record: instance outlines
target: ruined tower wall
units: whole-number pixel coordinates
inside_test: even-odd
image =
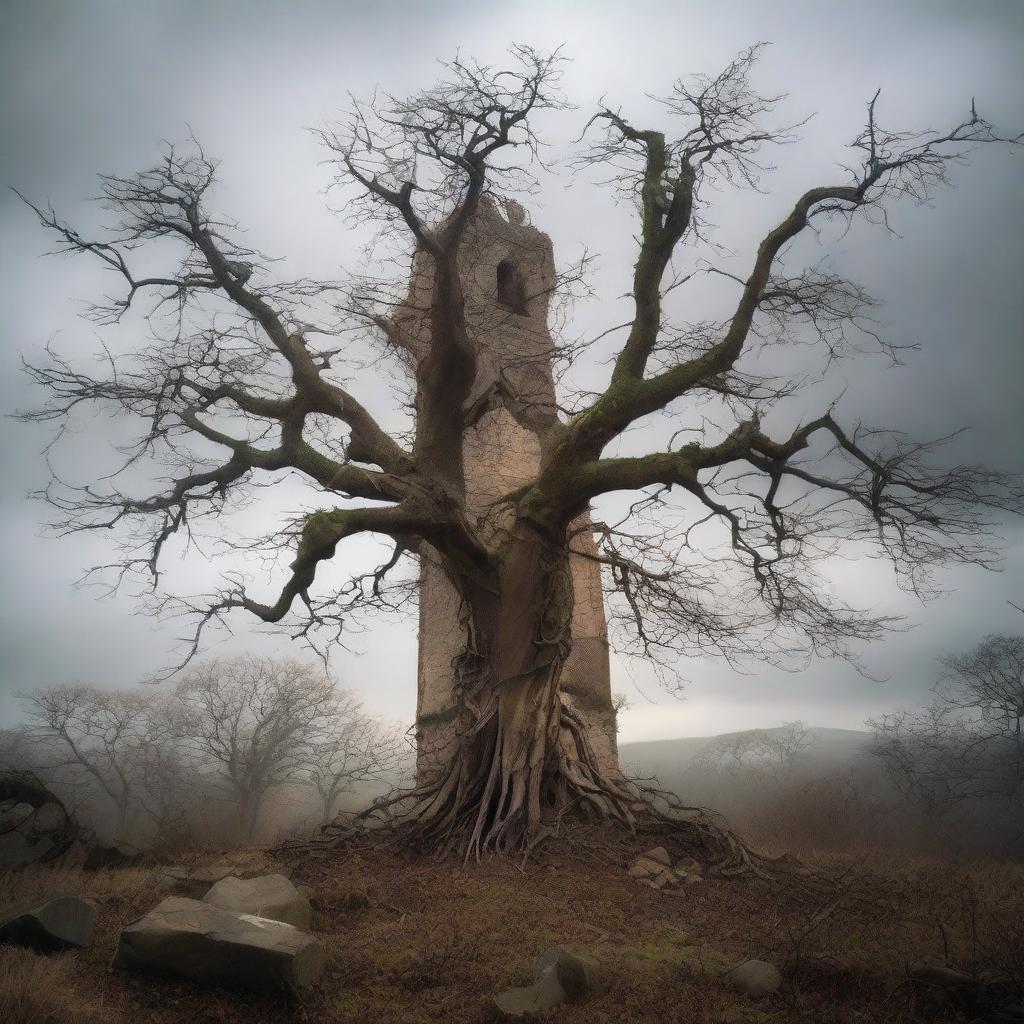
[[[460,262],[468,323],[478,350],[479,369],[471,403],[493,392],[495,384],[515,398],[516,417],[499,397],[466,433],[464,443],[467,508],[485,533],[501,531],[504,512],[494,506],[499,498],[532,479],[540,465],[539,429],[556,414],[551,360],[553,345],[548,327],[549,296],[556,280],[550,238],[521,221],[523,212],[513,206],[506,218],[491,201],[485,201],[467,229]],[[417,722],[418,773],[423,777],[446,762],[455,739],[453,664],[466,645],[458,594],[429,545],[422,545],[421,560]],[[601,766],[612,771],[617,767],[614,713],[611,702],[607,633],[599,564],[578,555],[569,556],[574,588],[571,653],[563,671],[562,691],[590,725],[590,739]],[[400,313],[403,333],[425,352],[429,327],[423,314],[430,302],[431,272],[428,261],[417,258],[406,312]],[[499,301],[500,264],[519,281],[526,302],[511,306]],[[597,553],[591,533],[585,529],[572,540],[575,549]],[[573,527],[589,524],[586,514]]]

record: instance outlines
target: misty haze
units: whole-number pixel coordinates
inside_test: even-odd
[[[112,1021],[333,1021],[1024,1022],[1024,308],[1021,297],[1024,9],[1008,0],[860,5],[713,3],[377,3],[69,4],[15,0],[0,10],[6,372],[1,376],[7,564],[0,685],[0,1019],[17,1024]]]

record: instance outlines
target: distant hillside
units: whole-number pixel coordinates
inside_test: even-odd
[[[685,737],[680,739],[625,743],[619,745],[620,762],[625,772],[631,776],[654,777],[667,789],[677,790],[694,758],[713,742],[739,734],[731,733],[705,737]],[[798,774],[803,778],[823,777],[848,770],[863,770],[866,766],[867,749],[872,734],[866,731],[814,727],[809,730],[815,739],[814,745],[802,754],[799,761]],[[772,729],[762,730],[771,733]]]

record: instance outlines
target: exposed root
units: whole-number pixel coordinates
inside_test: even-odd
[[[457,855],[466,860],[491,853],[528,858],[556,839],[578,842],[582,826],[607,826],[599,831],[619,835],[632,847],[639,836],[653,837],[686,851],[706,865],[710,873],[728,876],[751,875],[770,881],[796,862],[787,857],[771,858],[755,851],[716,815],[704,809],[684,805],[675,796],[646,782],[600,771],[582,717],[563,701],[558,716],[558,733],[549,747],[544,772],[502,773],[499,756],[480,758],[480,745],[465,741],[445,772],[427,784],[396,792],[377,800],[369,809],[325,825],[315,847],[400,846],[438,857]],[[496,730],[492,751],[500,749],[500,730]]]

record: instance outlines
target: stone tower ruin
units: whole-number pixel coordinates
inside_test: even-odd
[[[503,512],[495,506],[499,498],[532,479],[540,463],[539,430],[556,415],[552,364],[553,344],[548,325],[549,302],[556,280],[551,238],[525,222],[524,210],[518,204],[483,198],[466,229],[459,254],[467,322],[477,346],[478,371],[469,405],[476,419],[463,437],[467,506],[485,532],[500,530]],[[417,721],[417,773],[421,780],[448,762],[455,739],[456,704],[453,692],[453,663],[465,648],[466,636],[458,594],[428,544],[421,547]],[[570,555],[574,598],[571,653],[562,674],[562,692],[590,725],[590,740],[602,769],[618,770],[614,711],[611,700],[607,630],[599,564],[580,555]],[[427,349],[432,272],[429,257],[421,253],[415,256],[408,300],[393,316],[406,350],[420,357]],[[586,514],[574,522],[573,548],[597,552]]]

